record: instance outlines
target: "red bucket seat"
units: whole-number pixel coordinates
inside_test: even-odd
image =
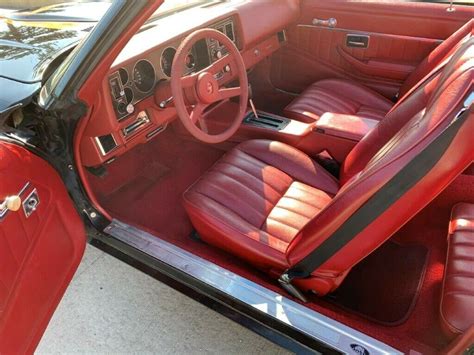
[[[230,151],[184,193],[184,204],[192,223],[203,240],[238,256],[259,268],[284,281],[289,277],[292,285],[323,295],[336,289],[352,267],[376,249],[438,194],[474,160],[474,118],[470,103],[473,99],[474,41],[471,37],[455,54],[436,81],[432,90],[421,87],[400,104],[398,118],[389,124],[379,125],[357,144],[344,163],[339,180],[335,179],[306,154],[290,146],[276,141],[258,140],[244,142]],[[405,122],[400,129],[393,130],[401,122]]]
[[[326,79],[314,83],[284,109],[285,116],[296,120],[310,123],[315,121],[326,112],[355,115],[381,121],[393,106],[393,102],[375,91],[361,84],[345,79]],[[424,80],[450,57],[460,45],[472,36],[474,20],[472,19],[444,41],[429,54],[407,78],[399,90],[398,96],[401,100],[411,89]]]

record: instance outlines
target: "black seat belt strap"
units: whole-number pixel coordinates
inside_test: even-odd
[[[284,272],[279,279],[280,284],[292,295],[304,301],[304,297],[299,290],[294,291],[295,287],[292,283],[293,279],[310,277],[311,273],[328,260],[376,219],[418,182],[436,165],[448,148],[472,110],[471,104],[474,100],[474,92],[471,92],[465,101],[463,107],[449,125],[427,146],[386,183],[356,211],[329,237],[320,245],[295,265]]]

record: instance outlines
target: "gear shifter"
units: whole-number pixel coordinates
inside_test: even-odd
[[[253,101],[252,98],[253,95],[252,90],[251,84],[249,84],[248,92],[249,102],[250,106],[255,118],[259,118]]]

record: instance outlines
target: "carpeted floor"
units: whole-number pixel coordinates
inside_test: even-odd
[[[343,307],[325,299],[315,298],[306,306],[363,332],[406,352],[412,349],[425,354],[435,353],[446,345],[447,341],[441,330],[438,318],[439,300],[446,253],[446,237],[451,206],[460,201],[474,202],[474,175],[461,175],[448,189],[400,230],[392,239],[394,243],[375,252],[370,259],[366,259],[365,269],[379,269],[364,280],[364,275],[357,275],[357,271],[341,287],[342,293],[346,293]],[[182,193],[191,184],[219,158],[225,153],[210,146],[177,138],[169,129],[147,144],[136,148],[110,165],[105,178],[89,177],[101,203],[114,217],[147,230],[160,237],[215,263],[278,292],[283,292],[274,280],[233,256],[204,243],[190,238],[192,228],[181,202]],[[373,308],[368,298],[365,302],[350,302],[350,292],[358,292],[359,301],[365,295],[372,296]],[[416,269],[416,274],[408,280],[403,279],[412,268]],[[405,252],[410,254],[410,258],[400,257]],[[426,268],[424,279],[421,275],[425,264]],[[355,290],[361,282],[364,289]],[[384,315],[383,307],[389,307]],[[410,246],[419,246],[412,250]],[[403,319],[408,312],[407,320]]]

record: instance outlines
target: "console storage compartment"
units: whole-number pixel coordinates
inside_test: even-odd
[[[380,121],[353,115],[331,113],[327,112],[322,115],[316,123],[315,129],[319,133],[325,134],[351,140],[358,142],[377,125]]]

